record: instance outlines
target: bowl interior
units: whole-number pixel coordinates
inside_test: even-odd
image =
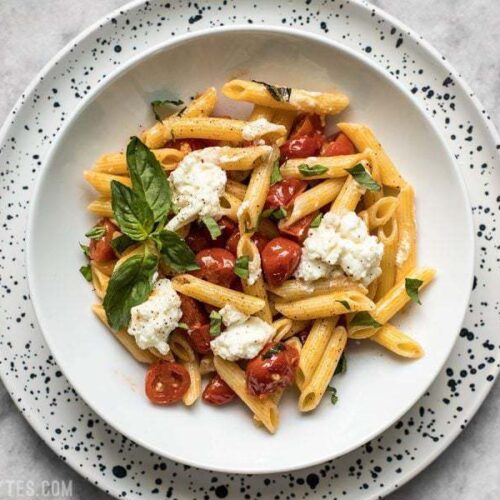
[[[274,472],[308,466],[346,453],[380,433],[404,413],[428,387],[447,358],[459,330],[470,291],[473,249],[470,212],[461,178],[436,130],[406,92],[372,65],[346,49],[317,37],[284,30],[244,28],[204,32],[164,45],[106,79],[100,90],[91,96],[60,135],[43,170],[34,199],[28,233],[28,267],[31,291],[36,313],[52,353],[77,392],[111,425],[138,443],[165,456],[207,469],[240,472]],[[238,403],[219,409],[200,403],[191,408],[180,406],[165,408],[150,405],[143,393],[144,367],[136,363],[94,316],[89,308],[97,299],[78,271],[84,260],[77,243],[95,219],[84,208],[96,196],[81,175],[101,153],[123,150],[130,136],[153,123],[149,101],[174,95],[187,99],[208,86],[219,86],[233,77],[249,78],[317,90],[342,89],[351,97],[351,108],[333,121],[358,121],[370,124],[405,178],[416,187],[419,263],[438,268],[437,280],[422,294],[423,306],[412,306],[393,322],[424,345],[426,355],[420,361],[401,360],[370,342],[353,342],[348,346],[348,373],[333,380],[340,399],[334,407],[326,397],[314,414],[300,415],[296,408],[296,395],[288,394],[281,407],[281,427],[274,437],[253,425],[248,410]],[[221,95],[217,112],[242,117],[247,115],[250,105],[230,102]]]

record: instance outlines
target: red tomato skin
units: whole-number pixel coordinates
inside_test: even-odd
[[[291,237],[298,242],[302,244],[307,237],[310,226],[313,220],[317,213],[313,213],[304,217],[288,227],[279,231],[287,236]]]
[[[236,277],[233,271],[236,259],[232,253],[225,249],[221,248],[208,248],[197,253],[195,258],[196,262],[201,268],[191,274],[197,277],[203,279],[215,284],[229,288]]]
[[[236,230],[227,241],[225,248],[236,256],[237,250],[237,246],[240,239],[240,234],[238,230]],[[262,234],[257,232],[252,235],[251,239],[255,244],[261,254],[265,246],[269,240]]]
[[[191,249],[196,253],[207,248],[214,247],[218,247],[223,248],[229,238],[233,233],[237,227],[235,222],[224,216],[218,221],[218,225],[221,231],[221,235],[214,240],[212,239],[208,230],[204,224],[192,224],[189,232],[185,239],[186,242]]]
[[[331,137],[326,140],[328,141],[324,143],[321,149],[321,156],[328,156],[349,155],[354,154],[356,151],[354,144],[351,141],[344,133],[340,132]]]
[[[194,299],[183,294],[179,294],[181,300],[181,304],[182,316],[180,321],[186,324],[190,328],[196,325],[208,323],[208,317],[205,312],[201,304]]]
[[[256,358],[249,361],[246,368],[246,376],[247,392],[252,395],[257,396],[264,396],[288,385],[294,380],[295,373],[299,360],[299,353],[295,348],[289,345],[280,343],[276,344],[269,343],[263,349]],[[282,346],[282,350],[266,358],[266,353],[272,348],[276,347],[278,344]]]
[[[116,254],[110,244],[113,237],[114,232],[119,231],[119,228],[112,223],[109,218],[103,218],[97,223],[95,227],[102,226],[107,230],[103,237],[98,240],[90,239],[89,248],[90,259],[96,262],[105,262],[116,258]]]
[[[307,186],[307,182],[299,179],[287,178],[272,185],[269,190],[266,198],[265,209],[269,208],[276,209],[280,207],[289,208],[297,196],[306,190]]]
[[[205,388],[202,394],[202,399],[206,402],[213,405],[219,406],[224,405],[232,401],[236,398],[236,394],[218,374],[215,374],[211,379]]]
[[[294,158],[304,158],[314,156],[319,152],[324,140],[324,136],[317,134],[310,136],[306,135],[290,139],[280,146],[281,161],[285,161]]]
[[[298,117],[294,125],[290,138],[292,139],[306,135],[311,136],[315,134],[323,134],[324,128],[320,116],[316,114],[306,114]]]
[[[227,242],[227,241],[237,228],[237,224],[226,216],[224,216],[218,221],[218,225],[221,231],[221,235],[215,240],[213,240],[213,246],[218,246],[216,247],[224,248]]]
[[[306,329],[298,333],[298,335],[297,335],[302,344],[303,345],[306,341],[309,335],[310,331],[311,330]]]
[[[148,398],[152,403],[160,405],[169,405],[180,401],[188,389],[191,383],[189,373],[181,364],[169,362],[164,360],[160,360],[150,365],[146,374],[145,387],[145,391]]]
[[[206,324],[196,324],[191,327],[188,331],[189,342],[195,351],[200,354],[205,354],[211,352],[210,342],[212,339],[209,332],[210,326],[207,322]]]
[[[295,242],[289,239],[281,237],[273,238],[267,245],[262,253],[262,269],[267,282],[272,286],[278,286],[291,276],[297,267],[299,263],[301,255],[301,247]]]

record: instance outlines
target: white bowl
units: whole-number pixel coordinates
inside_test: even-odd
[[[366,442],[390,426],[414,404],[434,379],[450,353],[462,321],[472,283],[473,240],[471,216],[463,181],[436,128],[403,88],[370,62],[346,48],[324,38],[288,29],[244,27],[202,31],[168,41],[122,67],[118,72],[105,78],[56,140],[38,182],[29,220],[27,254],[29,282],[35,311],[51,351],[69,381],[87,403],[112,426],[137,443],[174,460],[207,469],[243,473],[269,473],[306,467],[342,455]],[[121,150],[140,127],[153,124],[149,102],[167,90],[186,99],[210,85],[220,87],[226,80],[239,76],[322,91],[336,86],[350,95],[352,106],[335,120],[365,122],[373,128],[403,175],[416,187],[419,263],[438,268],[437,280],[422,294],[423,306],[412,306],[393,322],[421,342],[427,355],[416,361],[402,360],[367,341],[349,344],[347,373],[334,379],[340,401],[333,407],[327,397],[315,412],[303,416],[296,409],[296,395],[285,398],[281,407],[281,425],[274,437],[252,424],[251,415],[241,403],[219,408],[198,402],[193,408],[153,406],[143,394],[145,370],[114,340],[89,309],[97,298],[77,270],[84,262],[78,244],[95,219],[85,212],[85,206],[95,195],[81,175],[101,153]],[[233,104],[221,96],[219,111],[243,117],[250,107],[241,103]]]

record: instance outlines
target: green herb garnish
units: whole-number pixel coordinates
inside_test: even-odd
[[[185,330],[189,330],[189,328],[187,324],[183,322],[179,322],[181,323],[178,323],[177,327]]]
[[[328,171],[328,167],[317,164],[318,165],[309,165],[304,163],[304,164],[299,165],[298,168],[299,172],[305,177],[310,177],[320,175]]]
[[[351,327],[356,326],[367,327],[378,328],[383,326],[378,322],[366,311],[362,311],[357,313],[352,319],[349,325]]]
[[[286,218],[287,214],[287,212],[285,208],[283,207],[279,207],[279,208],[273,211],[271,215],[272,218],[276,220],[280,220]]]
[[[320,225],[323,215],[322,213],[318,213],[314,218],[311,223],[310,227],[312,228],[316,228]]]
[[[85,245],[80,243],[80,247],[84,255],[88,258],[90,258],[90,251],[89,246]]]
[[[198,270],[199,267],[195,259],[195,255],[191,249],[183,239],[175,232],[164,229],[154,235],[153,238],[157,245],[163,260],[170,268],[176,272],[182,272]]]
[[[405,289],[407,294],[414,303],[421,305],[421,302],[419,296],[419,289],[423,282],[422,280],[411,278],[405,278]]]
[[[130,237],[125,234],[118,236],[110,241],[110,245],[117,254],[121,254],[130,246],[135,243]]]
[[[222,233],[220,228],[218,224],[215,220],[215,219],[209,216],[207,216],[202,218],[202,222],[204,223],[208,230],[210,234],[212,240],[216,240]]]
[[[79,270],[80,272],[87,281],[90,282],[92,281],[92,273],[90,265],[85,265],[87,266],[81,266]]]
[[[348,301],[344,300],[338,300],[335,302],[338,302],[342,304],[345,309],[350,311],[351,309],[351,307]]]
[[[234,269],[234,273],[241,278],[246,279],[248,278],[249,274],[249,257],[247,256],[242,256],[237,258],[235,264]]]
[[[355,180],[359,185],[370,191],[375,191],[377,192],[381,190],[381,186],[374,180],[365,168],[361,163],[360,163],[351,168],[346,170]]]
[[[86,233],[85,232],[85,236],[89,238],[94,240],[98,240],[102,238],[106,233],[106,228],[101,226],[95,226]]]
[[[252,80],[255,84],[256,83],[263,85],[266,89],[276,101],[284,102],[288,102],[290,100],[291,92],[291,88],[287,87],[280,87],[260,81]]]
[[[330,398],[332,405],[335,405],[338,401],[338,397],[336,388],[332,387],[333,386],[328,386],[327,389],[327,391],[331,393],[331,397]]]
[[[260,215],[260,218],[269,218],[272,214],[274,211],[274,209],[273,208],[269,208],[264,210],[263,210]]]
[[[347,360],[345,354],[342,354],[340,359],[337,365],[335,370],[334,375],[343,374],[346,372],[347,368]]]
[[[283,178],[281,174],[279,163],[279,159],[278,161],[277,159],[273,165],[273,169],[271,175],[271,185],[273,185],[282,180]]]
[[[273,355],[277,354],[282,351],[285,350],[285,345],[282,343],[277,343],[272,347],[265,352],[262,356],[263,359],[268,359],[272,357]]]
[[[217,337],[221,332],[222,317],[221,314],[216,311],[212,311],[210,314],[210,324],[209,333],[211,337]]]
[[[164,100],[155,100],[151,102],[152,109],[156,120],[161,121],[162,112],[166,108],[173,106],[179,106],[185,103],[180,99],[168,99]]]

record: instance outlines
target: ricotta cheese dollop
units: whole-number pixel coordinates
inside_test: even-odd
[[[243,313],[235,307],[227,303],[223,308],[219,310],[219,314],[221,315],[223,324],[227,327],[231,326],[234,324],[240,324],[246,321],[250,317]]]
[[[348,211],[343,213],[328,212],[323,218],[318,228],[310,230],[308,236],[304,242],[300,263],[295,273],[295,277],[307,281],[314,281],[318,279],[332,276],[335,271],[341,268],[344,273],[365,286],[369,284],[381,274],[380,262],[383,255],[384,247],[375,236],[371,236],[364,222],[355,212]]]
[[[231,325],[210,343],[213,352],[222,358],[231,361],[236,361],[240,359],[250,359],[254,358],[271,338],[274,332],[272,326],[257,317],[249,317],[242,322],[239,320]]]
[[[280,133],[285,136],[286,132],[286,128],[283,125],[275,124],[271,122],[264,118],[259,118],[248,123],[243,127],[242,134],[243,139],[249,141],[260,139],[267,134],[275,132]]]
[[[131,309],[131,318],[128,328],[128,333],[134,336],[137,344],[142,349],[155,348],[162,354],[167,354],[170,349],[167,342],[169,334],[177,327],[182,315],[181,304],[180,297],[174,289],[169,279],[159,279],[154,285],[152,292],[147,300]]]
[[[226,173],[220,166],[222,157],[227,149],[219,147],[210,147],[204,149],[191,152],[183,158],[177,167],[170,175],[169,180],[172,191],[173,201],[180,210],[167,224],[165,228],[174,231],[199,217],[210,216],[217,220],[222,216],[220,198],[224,192],[227,179]]]

